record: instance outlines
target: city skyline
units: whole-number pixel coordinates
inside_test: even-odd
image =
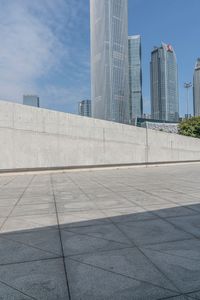
[[[77,100],[90,98],[90,77],[89,9],[89,0],[58,0],[57,5],[52,1],[42,1],[37,0],[32,3],[23,0],[12,2],[3,0],[0,15],[2,28],[0,36],[4,43],[4,47],[0,51],[0,61],[2,68],[0,79],[0,99],[16,101],[20,102],[23,94],[38,94],[41,99],[41,106],[64,111],[77,112]],[[186,111],[186,100],[184,86],[184,81],[192,81],[195,63],[200,54],[195,37],[199,36],[199,27],[195,25],[200,7],[199,0],[193,0],[193,4],[180,0],[164,2],[153,0],[149,3],[143,0],[129,0],[129,35],[141,34],[142,38],[142,43],[144,112],[150,112],[150,91],[149,68],[150,55],[154,45],[158,45],[163,41],[172,44],[176,50],[179,69],[180,109],[180,114],[184,115]],[[192,105],[192,92],[190,92],[190,109],[189,113],[193,112]]]

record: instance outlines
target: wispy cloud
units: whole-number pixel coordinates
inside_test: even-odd
[[[26,0],[1,0],[0,23],[0,40],[2,41],[0,49],[0,98],[21,101],[23,93],[38,93],[43,99],[44,106],[52,106],[56,108],[55,101],[57,101],[58,107],[64,110],[65,106],[72,110],[76,105],[75,101],[78,101],[80,97],[84,97],[88,94],[89,84],[85,87],[85,83],[89,76],[89,52],[87,26],[87,0],[36,0],[32,1]],[[83,44],[79,41],[84,38]]]

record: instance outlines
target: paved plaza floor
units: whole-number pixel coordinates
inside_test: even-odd
[[[30,299],[45,300],[105,300],[128,299],[132,300],[159,299],[185,300],[200,299],[200,164],[188,164],[143,168],[128,168],[29,174],[19,175],[0,175],[0,300],[26,300]]]

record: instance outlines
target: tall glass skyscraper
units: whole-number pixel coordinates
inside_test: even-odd
[[[130,108],[131,120],[132,120],[138,117],[142,117],[143,113],[143,109],[142,88],[142,76],[141,55],[141,38],[140,34],[135,36],[129,36],[128,40],[129,52],[129,78],[130,100]]]
[[[193,94],[194,104],[194,116],[200,116],[200,58],[198,58],[195,68],[194,74],[193,85],[193,90],[194,96]]]
[[[78,112],[80,116],[92,117],[91,116],[91,100],[84,100],[78,103]]]
[[[39,107],[40,105],[39,97],[36,95],[24,95],[23,98],[23,104],[26,105],[30,106]]]
[[[128,5],[127,0],[90,0],[91,30],[91,78],[92,100],[92,116],[96,118],[123,123],[129,123],[130,116],[129,111],[129,103],[128,60]]]
[[[171,45],[162,44],[162,46],[158,48],[157,47],[152,51],[151,58],[151,104],[152,118],[158,120],[176,122],[179,120],[179,105],[178,82],[178,72],[177,61],[176,56],[174,50]]]

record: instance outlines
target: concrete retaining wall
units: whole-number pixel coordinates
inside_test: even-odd
[[[141,128],[93,119],[42,109],[35,108],[18,104],[8,102],[0,101],[0,170],[47,168],[106,165],[145,163],[183,161],[193,161],[200,160],[200,140]]]

